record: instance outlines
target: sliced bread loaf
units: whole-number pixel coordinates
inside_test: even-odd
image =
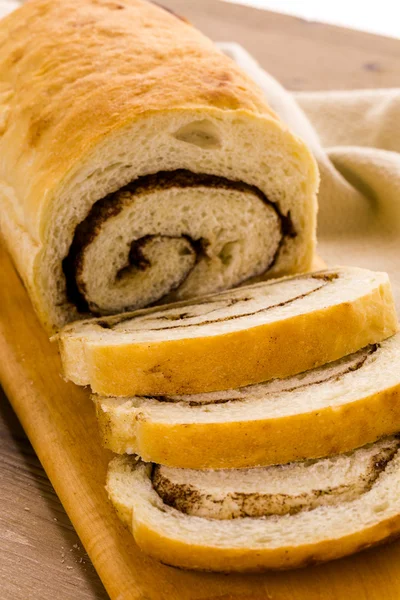
[[[196,469],[238,468],[281,463],[308,458],[315,458],[348,451],[400,430],[400,333],[382,342],[371,345],[342,359],[293,377],[226,391],[186,396],[134,397],[126,399],[94,396],[101,434],[105,446],[117,453],[136,453],[146,461],[172,466]]]
[[[398,325],[388,274],[347,267],[340,267],[306,275],[259,283],[234,290],[160,308],[147,309],[117,316],[86,320],[66,326],[58,336],[65,376],[80,385],[90,384],[94,392],[104,395],[126,396],[135,395],[192,394],[238,387],[279,377],[286,377],[340,358],[369,344],[378,342],[394,334]]]
[[[266,103],[263,92],[236,64],[190,24],[154,3],[140,0],[32,0],[1,21],[0,219],[2,234],[42,322],[51,333],[86,314],[112,314],[146,306],[169,298],[182,299],[227,289],[256,276],[269,277],[309,271],[314,254],[318,176],[315,160],[302,141],[293,135]]]
[[[325,459],[262,468],[231,471],[197,471],[155,466],[127,456],[115,458],[110,464],[107,483],[109,496],[123,522],[132,529],[136,542],[146,552],[165,563],[186,568],[221,571],[238,570],[282,569],[303,566],[344,556],[400,534],[400,440],[396,437],[390,437],[347,454]]]

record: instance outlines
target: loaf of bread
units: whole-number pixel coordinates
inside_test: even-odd
[[[170,466],[197,469],[219,469],[251,467],[333,455],[351,450],[398,431],[400,426],[400,333],[387,340],[371,345],[347,357],[293,377],[226,391],[184,396],[118,398],[94,396],[99,426],[104,445],[116,453],[138,454],[143,460]]]
[[[137,0],[32,0],[0,22],[0,159],[0,216],[2,233],[39,316],[50,332],[89,313],[96,315],[112,314],[161,302],[174,301],[230,288],[250,279],[307,271],[311,265],[315,241],[317,172],[314,159],[301,140],[293,136],[266,104],[261,91],[235,64],[187,22],[155,4]]]
[[[238,289],[172,305],[70,324],[58,335],[65,377],[80,385],[90,385],[97,394],[114,396],[188,394],[235,388],[279,377],[286,377],[335,360],[395,334],[398,324],[388,275],[355,268],[340,268],[246,286]]]
[[[124,456],[113,459],[109,467],[107,486],[109,496],[123,522],[131,529],[137,543],[142,550],[165,563],[185,568],[219,571],[281,569],[304,566],[348,555],[400,534],[400,440],[394,436],[345,454],[323,459],[252,469],[212,471],[196,471],[146,464],[133,457]]]

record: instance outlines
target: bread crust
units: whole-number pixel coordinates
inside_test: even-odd
[[[262,325],[214,336],[166,340],[162,342],[130,343],[98,343],[79,334],[74,334],[73,328],[66,328],[59,338],[61,355],[65,375],[76,383],[90,386],[95,393],[106,396],[189,394],[235,388],[275,378],[283,378],[335,360],[394,334],[397,330],[398,324],[390,285],[387,281],[377,285],[368,293],[350,302],[344,302]],[[77,377],[75,372],[77,368],[85,372],[81,378]]]
[[[231,469],[280,464],[310,458],[318,458],[343,453],[373,442],[383,436],[390,435],[399,430],[400,416],[400,384],[391,388],[344,405],[323,408],[310,412],[271,419],[232,421],[224,423],[194,423],[170,424],[138,418],[129,430],[130,438],[125,431],[122,439],[115,435],[108,411],[101,409],[101,399],[95,400],[99,428],[105,447],[121,455],[128,450],[135,452],[146,461],[173,467],[196,469]]]
[[[2,80],[9,81],[7,104],[7,128],[0,149],[16,134],[24,147],[11,145],[8,153],[1,153],[4,160],[0,173],[16,191],[24,209],[30,234],[39,242],[46,229],[45,215],[54,196],[71,170],[105,137],[147,112],[200,107],[227,110],[243,109],[278,120],[274,112],[267,106],[260,90],[234,62],[219,51],[211,41],[189,24],[152,3],[141,0],[80,0],[78,8],[74,0],[33,0],[3,19],[0,25],[1,69]],[[26,78],[31,78],[36,66],[35,78],[26,90]],[[162,93],[155,93],[156,86],[162,79]],[[49,57],[58,61],[57,69],[49,61]],[[31,186],[26,189],[25,181],[31,181]],[[132,22],[136,22],[136,29],[132,32]]]
[[[66,302],[61,270],[55,269],[50,256],[53,246],[65,257],[74,231],[65,232],[63,240],[56,225],[62,206],[71,204],[71,198],[75,198],[77,205],[70,214],[86,210],[84,199],[89,177],[105,173],[125,159],[119,153],[121,134],[128,139],[139,139],[139,133],[154,116],[153,133],[157,134],[161,128],[158,119],[164,117],[177,123],[210,118],[222,123],[227,116],[259,121],[261,129],[280,132],[308,172],[302,188],[308,204],[304,217],[304,237],[297,259],[282,268],[285,273],[307,271],[312,260],[315,242],[315,192],[319,181],[314,160],[302,142],[290,134],[264,100],[262,92],[234,62],[223,54],[204,36],[188,23],[154,4],[139,0],[31,0],[0,22],[1,76],[0,100],[3,117],[0,134],[0,216],[2,233],[15,264],[27,288],[39,317],[49,332],[54,332],[67,322],[79,318],[79,314]],[[121,180],[106,187],[105,194],[115,190],[130,180]],[[145,165],[134,177],[151,172],[154,166]]]
[[[393,508],[389,517],[379,516],[379,506],[376,507],[376,516],[364,525],[361,521],[361,514],[359,525],[350,527],[348,533],[338,532],[334,529],[328,534],[321,529],[321,522],[315,530],[315,541],[311,542],[304,541],[301,537],[292,545],[283,541],[281,546],[272,547],[267,536],[264,544],[253,544],[249,533],[248,545],[243,541],[246,536],[246,523],[253,520],[244,517],[242,539],[238,542],[231,530],[222,542],[216,539],[214,543],[198,542],[193,535],[195,528],[199,527],[199,540],[201,536],[202,521],[209,527],[209,519],[185,515],[158,502],[157,497],[141,487],[139,481],[142,478],[135,475],[136,466],[125,466],[125,473],[121,472],[119,482],[123,485],[128,484],[130,491],[128,496],[121,497],[116,490],[112,461],[107,476],[107,491],[120,519],[132,532],[136,542],[143,551],[164,563],[186,569],[225,572],[256,572],[266,570],[283,570],[311,566],[346,556],[366,549],[381,543],[394,540],[400,536],[400,516]],[[179,517],[194,522],[189,532],[179,527]],[[391,476],[397,485],[398,473],[392,471]],[[278,517],[286,520],[289,528],[292,516]],[[396,498],[388,498],[388,504],[397,503]],[[226,522],[225,534],[230,528],[231,520]],[[215,521],[216,529],[221,521]]]
[[[184,542],[168,537],[149,527],[147,523],[136,519],[131,527],[136,542],[143,551],[160,561],[166,564],[186,569],[225,572],[257,572],[267,570],[285,570],[312,566],[347,556],[367,549],[382,543],[396,540],[400,535],[400,514],[379,523],[343,537],[294,547],[285,547],[273,549],[240,549],[229,547],[220,548]]]

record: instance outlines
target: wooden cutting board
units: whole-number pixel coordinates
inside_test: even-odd
[[[104,478],[109,455],[100,446],[92,406],[87,392],[63,381],[59,373],[59,360],[55,346],[50,343],[35,317],[25,291],[4,250],[0,246],[0,378],[17,414],[110,595],[113,600],[374,600],[398,600],[400,596],[400,544],[393,544],[333,563],[300,571],[249,576],[190,573],[160,565],[140,553],[128,532],[123,529],[108,503],[104,490]],[[398,54],[400,42],[275,14],[208,0],[162,0],[165,4],[186,15],[206,33],[215,39],[239,41],[290,89],[315,89],[399,86]],[[82,580],[77,580],[75,593],[71,596],[62,583],[73,571],[55,570],[50,560],[38,567],[38,549],[26,544],[23,559],[28,570],[23,588],[18,581],[0,581],[1,600],[55,598],[103,598],[102,591],[83,586]],[[10,491],[9,502],[18,505],[31,495],[39,495],[38,490],[28,488],[25,472]],[[41,541],[42,555],[49,541],[50,523],[37,523],[34,535]],[[19,563],[23,554],[9,551],[10,560]],[[0,576],[10,577],[3,563],[0,567]],[[51,597],[49,581],[57,592]],[[0,541],[4,547],[11,541],[4,538]],[[63,562],[63,553],[55,559]]]
[[[294,572],[253,575],[225,575],[188,572],[159,564],[141,553],[130,534],[117,519],[104,491],[105,474],[110,453],[102,449],[96,425],[94,409],[87,390],[65,382],[60,376],[60,362],[56,345],[49,342],[34,314],[28,296],[4,248],[0,246],[0,278],[1,300],[0,331],[0,380],[35,450],[112,600],[273,600],[387,599],[400,597],[400,542],[326,565]]]

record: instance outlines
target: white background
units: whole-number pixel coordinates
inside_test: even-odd
[[[400,37],[400,0],[224,0],[227,1],[250,5],[275,11],[302,17],[311,20],[315,20],[394,37]],[[8,12],[17,5],[17,0],[0,0],[0,17]],[[187,0],[187,2],[201,2],[201,0]]]
[[[224,0],[242,4],[245,4],[302,17],[311,20],[315,20],[394,37],[400,37],[400,0]],[[201,0],[189,0],[202,2]]]

